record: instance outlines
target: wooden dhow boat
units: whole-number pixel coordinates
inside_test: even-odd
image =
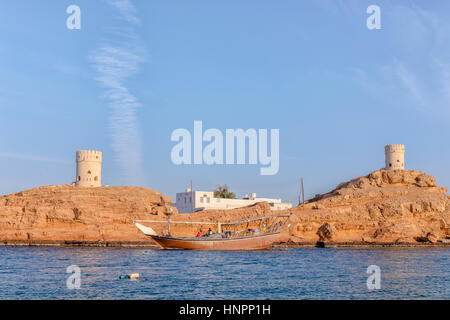
[[[289,216],[288,214],[279,214],[252,218],[240,221],[223,223],[219,222],[201,222],[179,221],[172,221],[169,214],[167,222],[154,220],[139,220],[133,222],[138,229],[153,240],[161,249],[207,250],[232,250],[236,251],[261,250],[269,248],[278,240],[281,231]],[[209,225],[217,226],[215,233],[207,234],[202,236],[184,237],[175,237],[171,235],[171,228],[172,224]],[[167,235],[159,235],[150,227],[143,224],[146,223],[167,223]],[[254,225],[258,225],[258,228],[249,229],[249,224]]]

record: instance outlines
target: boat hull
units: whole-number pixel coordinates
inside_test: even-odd
[[[153,240],[160,248],[165,249],[203,250],[214,250],[237,251],[260,250],[270,248],[274,242],[278,240],[279,233],[269,233],[271,234],[266,234],[249,237],[241,238],[213,239],[197,239],[173,238],[150,235]]]

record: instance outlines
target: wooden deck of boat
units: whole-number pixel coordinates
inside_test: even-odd
[[[206,237],[196,238],[177,238],[158,236],[154,235],[150,236],[157,245],[163,249],[173,249],[196,250],[218,250],[237,251],[260,250],[270,248],[274,242],[278,239],[279,232],[274,233],[270,233],[238,238],[210,238]]]

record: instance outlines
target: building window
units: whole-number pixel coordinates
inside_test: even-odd
[[[91,174],[91,171],[88,171],[88,174]]]
[[[203,203],[204,202],[204,198],[202,197],[200,197],[200,203]]]
[[[391,164],[390,162],[389,167],[392,167],[392,163]]]
[[[98,177],[96,176],[94,179],[94,181],[98,181]]]
[[[207,204],[208,203],[210,203],[210,198],[208,196],[206,199]]]
[[[81,177],[79,175],[78,177],[78,181],[81,181]]]

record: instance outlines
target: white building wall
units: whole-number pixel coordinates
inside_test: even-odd
[[[236,199],[214,198],[214,192],[204,191],[194,191],[193,197],[194,203],[194,211],[205,210],[223,210],[240,208],[264,201],[268,202],[272,210],[283,210],[292,208],[292,204],[288,203],[282,203],[280,199],[258,198],[253,193],[252,198],[246,199]],[[182,193],[177,193],[176,198],[176,206],[179,213],[191,213],[192,209],[191,204],[191,191],[187,191]]]

